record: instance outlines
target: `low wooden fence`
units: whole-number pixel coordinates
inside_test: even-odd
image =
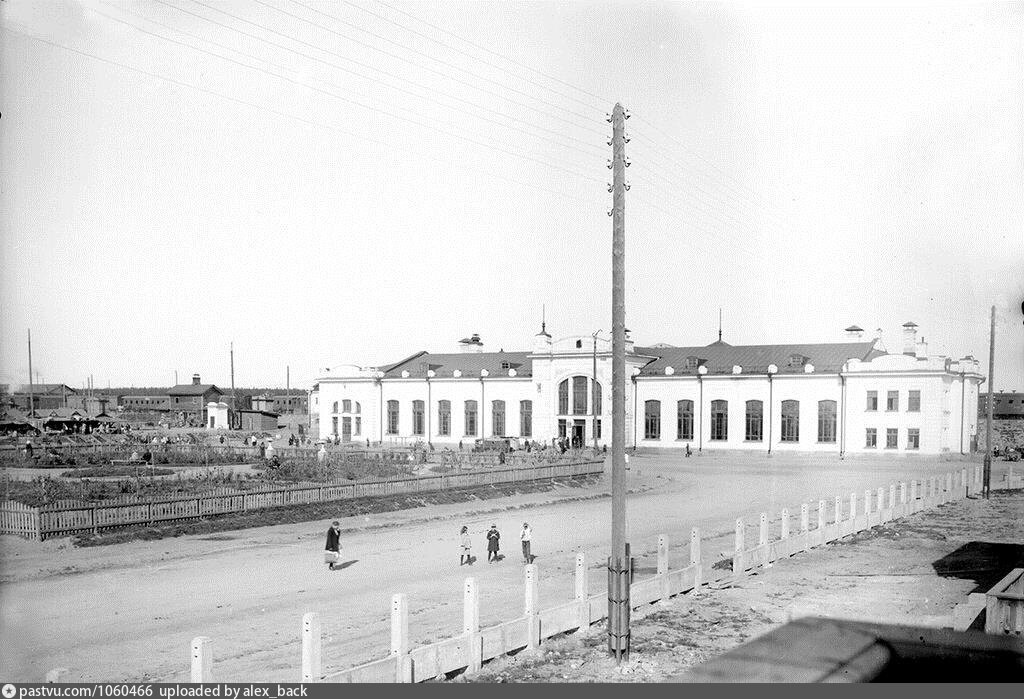
[[[603,463],[591,461],[523,468],[513,468],[365,482],[347,482],[266,490],[205,493],[186,497],[160,499],[126,498],[111,502],[89,503],[65,503],[61,506],[29,507],[18,502],[0,501],[0,534],[13,534],[36,540],[119,527],[197,518],[287,506],[337,501],[357,498],[396,495],[472,487],[603,474]]]

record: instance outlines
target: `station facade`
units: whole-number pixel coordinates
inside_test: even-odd
[[[911,454],[970,453],[976,446],[979,385],[984,381],[977,359],[930,356],[913,323],[903,326],[903,352],[888,353],[877,340],[861,340],[859,328],[849,328],[847,342],[734,346],[721,341],[695,347],[626,345],[626,446],[640,448],[689,448],[696,452],[725,450]],[[501,436],[543,442],[564,438],[581,447],[611,444],[611,342],[587,335],[554,339],[542,328],[529,352],[485,352],[478,336],[463,339],[453,353],[420,352],[393,364],[379,367],[341,366],[320,378],[314,394],[319,407],[320,435],[346,441],[412,443],[472,447],[477,439]]]

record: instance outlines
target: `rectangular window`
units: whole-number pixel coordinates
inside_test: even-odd
[[[909,428],[907,435],[907,444],[906,448],[909,450],[915,450],[919,449],[919,428]]]
[[[886,449],[893,449],[897,448],[898,430],[897,428],[886,428]]]
[[[342,412],[347,413],[351,412],[351,400],[346,399],[342,401]]]
[[[899,393],[898,391],[888,391],[887,394],[886,411],[898,411],[898,407],[899,401],[898,397]]]
[[[746,441],[760,442],[763,438],[763,403],[759,400],[751,400],[746,402],[746,426],[745,437]]]
[[[908,404],[907,408],[908,412],[920,412],[920,390],[910,390],[908,393]]]
[[[475,400],[467,400],[465,403],[465,436],[475,436],[477,432],[477,404]]]
[[[693,440],[693,401],[689,400],[681,400],[677,402],[677,439],[687,441]]]
[[[575,376],[573,379],[573,415],[583,415],[587,414],[587,399],[588,379],[584,376]]]
[[[660,439],[660,401],[654,400],[649,400],[645,402],[645,422],[644,439],[652,440],[656,440]]]
[[[818,401],[818,443],[836,443],[836,410],[837,406],[836,401],[830,400]]]
[[[397,400],[389,400],[387,403],[387,435],[397,435],[399,428],[399,405]]]
[[[532,437],[532,401],[528,400],[524,400],[520,402],[520,435],[523,437]]]
[[[567,435],[567,427],[565,419],[558,419],[558,435],[559,439],[565,439]]]
[[[711,420],[710,439],[713,441],[726,441],[728,438],[728,402],[724,400],[716,400],[711,402]]]
[[[438,404],[438,436],[450,436],[451,432],[451,403],[447,400],[441,400]]]
[[[338,434],[338,417],[334,416],[336,417],[332,417],[332,435],[337,436]]]
[[[795,400],[783,400],[781,406],[781,436],[780,438],[782,442],[799,442],[799,402]]]
[[[413,435],[418,436],[422,436],[424,432],[425,417],[424,412],[424,402],[420,400],[415,400],[413,403]]]
[[[867,391],[867,398],[866,411],[878,411],[878,391]]]
[[[492,436],[504,436],[505,432],[505,402],[502,400],[492,401]]]
[[[868,448],[877,448],[877,432],[876,428],[866,428],[866,439],[865,446]]]
[[[595,419],[594,424],[594,430],[593,435],[595,439],[602,439],[601,428],[601,419]]]

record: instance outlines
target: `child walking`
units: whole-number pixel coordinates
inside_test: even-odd
[[[471,541],[467,526],[462,526],[460,534],[460,545],[461,549],[460,560],[460,566],[467,564],[472,565],[473,561],[471,554]]]

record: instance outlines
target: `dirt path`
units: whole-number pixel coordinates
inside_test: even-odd
[[[952,610],[972,592],[986,591],[1013,567],[1024,566],[1024,491],[997,492],[991,501],[976,499],[949,504],[783,560],[729,588],[676,597],[671,603],[653,605],[636,613],[631,628],[633,644],[630,661],[618,667],[607,657],[604,625],[545,644],[539,656],[521,655],[494,660],[480,674],[457,681],[488,682],[661,682],[799,616],[816,616],[935,627],[952,626]]]
[[[52,667],[68,667],[73,680],[181,680],[187,678],[189,642],[199,634],[213,638],[215,676],[222,680],[293,681],[300,671],[300,618],[305,611],[320,611],[324,625],[324,669],[339,670],[387,654],[390,596],[397,591],[409,595],[412,640],[420,644],[455,634],[459,627],[462,579],[473,574],[482,594],[481,622],[488,625],[520,613],[522,575],[516,533],[524,520],[531,522],[541,575],[541,605],[571,599],[575,552],[584,551],[592,563],[591,586],[602,585],[609,505],[606,483],[589,488],[590,499],[579,499],[580,492],[554,494],[574,499],[552,503],[552,493],[537,493],[495,502],[459,503],[367,516],[359,525],[347,519],[342,548],[351,566],[330,574],[321,561],[323,522],[283,525],[222,534],[74,549],[53,541],[42,545],[4,539],[0,593],[0,664],[13,679],[38,681]],[[945,473],[963,464],[924,460],[842,460],[809,457],[745,458],[634,457],[629,485],[640,492],[629,498],[629,536],[638,555],[653,554],[660,532],[682,545],[693,525],[707,532],[729,532],[735,515],[777,509],[904,479]],[[483,533],[493,521],[504,532],[504,562],[458,567],[457,530],[466,523],[483,559]],[[672,557],[684,555],[676,545]]]

